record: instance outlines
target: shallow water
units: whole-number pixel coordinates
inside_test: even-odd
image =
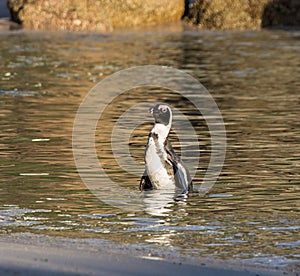
[[[299,94],[300,52],[300,31],[222,32],[203,32],[177,28],[143,32],[126,32],[112,35],[82,34],[0,33],[0,107],[0,174],[0,234],[27,232],[73,237],[103,238],[132,245],[141,244],[144,248],[166,247],[186,256],[228,259],[236,258],[253,259],[276,266],[300,258],[299,186],[300,182],[300,98]],[[178,68],[200,80],[213,96],[223,116],[227,134],[227,152],[223,170],[216,184],[204,197],[196,193],[187,199],[173,201],[172,194],[161,198],[150,193],[144,195],[149,202],[137,212],[119,209],[101,201],[86,187],[77,172],[72,153],[72,128],[77,109],[89,90],[99,81],[113,73],[132,66],[154,64]],[[194,185],[198,191],[209,162],[211,146],[210,135],[204,119],[187,100],[176,93],[160,88],[132,89],[117,98],[107,106],[96,129],[96,143],[97,155],[107,175],[134,197],[144,197],[138,190],[140,168],[143,164],[143,154],[147,136],[152,124],[147,109],[155,102],[166,102],[180,110],[191,122],[198,136],[200,151],[200,162],[193,166],[194,144],[186,142],[182,147],[182,156],[186,151],[185,161],[195,170]],[[131,171],[127,172],[120,166],[112,153],[110,137],[113,128],[121,114],[136,104],[138,112],[131,115],[135,120],[140,119],[141,123],[132,133],[129,140],[130,153],[137,166],[128,165]],[[180,145],[175,129],[170,136],[174,147],[180,153]],[[118,192],[114,191],[107,196],[118,203]],[[106,175],[99,175],[98,180],[102,185],[106,180]],[[174,119],[179,128],[181,118],[178,114]],[[120,147],[124,147],[124,141],[117,138],[116,142]]]

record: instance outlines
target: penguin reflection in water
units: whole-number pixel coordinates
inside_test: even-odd
[[[155,120],[155,124],[149,134],[148,141],[145,152],[145,170],[140,182],[140,190],[165,189],[175,188],[180,194],[186,194],[192,191],[192,181],[189,172],[178,155],[174,151],[168,137],[171,128],[172,120],[172,112],[170,106],[163,104],[157,104],[149,110]]]

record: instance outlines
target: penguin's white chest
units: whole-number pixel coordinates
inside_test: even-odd
[[[148,142],[148,146],[145,155],[145,160],[147,173],[155,189],[156,188],[174,188],[174,178],[173,174],[169,174],[166,166],[167,154],[162,143],[155,142],[151,136]]]

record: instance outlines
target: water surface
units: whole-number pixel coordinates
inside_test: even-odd
[[[168,248],[186,256],[226,259],[254,259],[275,266],[299,259],[300,237],[299,207],[300,139],[299,117],[300,113],[299,79],[300,71],[300,31],[222,32],[205,32],[190,30],[158,30],[141,33],[124,33],[108,35],[92,34],[47,34],[23,32],[0,34],[0,174],[0,233],[4,234],[25,232],[81,238],[102,238],[127,244],[139,244],[146,248]],[[205,196],[194,195],[182,201],[168,200],[161,212],[153,212],[152,206],[135,212],[118,209],[102,202],[88,190],[77,173],[72,154],[72,129],[74,117],[82,100],[92,87],[106,76],[131,66],[150,64],[170,66],[183,70],[201,81],[213,96],[223,115],[227,133],[227,156],[222,173],[212,190]],[[210,135],[205,121],[190,103],[177,94],[160,88],[150,90],[136,89],[128,91],[113,101],[105,111],[106,124],[98,125],[96,141],[97,153],[107,174],[115,181],[133,193],[138,193],[139,177],[120,168],[112,153],[109,141],[112,129],[118,117],[130,107],[142,102],[150,106],[157,102],[167,102],[182,111],[192,123],[198,135],[200,150],[200,160],[194,180],[195,187],[199,187],[208,164],[210,155]],[[143,164],[143,151],[151,125],[151,117],[149,121],[135,129],[130,140],[130,153],[138,164]],[[172,132],[171,137],[175,149],[180,152],[177,134]],[[184,145],[182,152],[188,151],[190,145]]]

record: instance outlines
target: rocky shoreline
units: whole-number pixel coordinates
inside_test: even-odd
[[[245,1],[235,0],[197,0],[193,1],[189,0],[164,0],[160,1],[152,0],[129,0],[121,1],[113,0],[109,1],[105,0],[70,0],[66,1],[54,0],[47,0],[43,1],[35,0],[8,0],[7,3],[12,21],[26,29],[48,31],[81,31],[108,32],[121,27],[138,27],[153,26],[176,21],[184,20],[190,24],[195,25],[202,29],[217,30],[257,30],[267,27],[300,27],[300,1],[296,0],[249,0]],[[1,30],[6,29],[11,29],[11,24],[8,26],[0,22]],[[13,29],[16,29],[16,24],[13,24]]]

